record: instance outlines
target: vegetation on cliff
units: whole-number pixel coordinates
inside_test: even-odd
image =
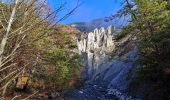
[[[120,39],[126,35],[131,33],[133,37],[136,37],[138,41],[139,41],[138,46],[140,53],[140,58],[139,60],[143,66],[137,71],[138,75],[137,79],[139,83],[138,85],[142,85],[143,84],[148,85],[147,89],[145,88],[144,94],[146,98],[147,99],[151,99],[151,98],[155,100],[160,99],[166,99],[170,98],[168,94],[170,93],[170,70],[170,38],[170,16],[169,18],[170,12],[170,2],[167,0],[125,0],[125,4],[124,8],[119,11],[117,15],[113,16],[115,17],[124,15],[125,16],[130,16],[131,20],[128,26],[127,25],[119,35],[118,33],[117,39]]]

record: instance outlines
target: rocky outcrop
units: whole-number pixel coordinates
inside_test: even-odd
[[[88,78],[89,76],[92,80],[94,78],[96,74],[104,70],[102,66],[103,65],[109,61],[110,55],[115,48],[114,37],[115,31],[113,27],[111,26],[107,27],[109,28],[104,28],[96,29],[92,32],[84,34],[80,36],[79,37],[77,41],[78,46],[78,50],[80,54],[85,54],[83,55],[87,57],[84,57],[84,62],[86,62],[85,65],[87,68]]]
[[[77,40],[78,49],[79,53],[83,55],[85,68],[86,72],[87,77],[88,81],[86,81],[86,84],[92,84],[94,88],[94,86],[101,87],[101,85],[104,81],[104,87],[107,87],[103,91],[107,92],[107,90],[114,90],[111,92],[106,93],[105,97],[108,98],[108,95],[113,95],[115,98],[115,96],[121,100],[134,100],[130,98],[132,97],[127,96],[126,94],[131,83],[135,78],[136,75],[135,70],[140,66],[138,62],[136,61],[138,57],[139,53],[137,48],[135,39],[131,38],[130,34],[120,41],[116,41],[115,42],[114,37],[116,33],[115,29],[111,26],[107,27],[109,28],[104,28],[96,29],[92,32],[80,35]],[[81,90],[84,91],[85,89]],[[115,54],[114,55],[114,56],[111,55]]]

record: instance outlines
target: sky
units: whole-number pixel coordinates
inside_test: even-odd
[[[121,8],[122,2],[122,0],[79,0],[81,2],[81,6],[77,8],[75,12],[73,14],[63,21],[60,23],[67,24],[68,24],[76,22],[85,22],[95,19],[107,17],[115,13],[116,13],[117,10]],[[61,17],[67,13],[76,6],[78,0],[52,0],[48,0],[48,4],[54,9],[58,8],[60,4],[66,3],[65,7],[58,15],[58,17]]]

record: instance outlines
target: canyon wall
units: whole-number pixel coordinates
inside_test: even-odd
[[[107,66],[105,64],[107,64],[111,56],[112,51],[115,49],[114,36],[114,31],[115,28],[111,26],[107,27],[109,28],[104,28],[96,29],[92,32],[87,33],[83,34],[81,34],[78,38],[77,42],[78,48],[79,53],[83,55],[84,61],[84,65],[86,66],[87,76],[88,78],[93,79],[95,78],[96,74],[100,73],[102,71],[107,68],[108,65]],[[105,65],[105,67],[103,67],[104,65]]]
[[[110,26],[106,28],[95,29],[93,32],[86,33],[79,35],[77,41],[78,49],[79,53],[83,56],[84,60],[83,63],[85,67],[85,71],[83,75],[83,76],[87,75],[86,76],[85,78],[91,81],[103,81],[107,82],[108,89],[109,88],[115,88],[122,91],[126,91],[128,88],[131,82],[134,78],[135,76],[135,72],[134,70],[139,67],[139,65],[136,61],[137,58],[139,53],[137,48],[135,39],[131,39],[131,36],[127,36],[121,40],[116,42],[114,38],[116,34],[116,30],[114,27]]]
[[[73,99],[74,100],[86,99],[91,100],[97,100],[95,99],[104,100],[140,100],[142,99],[136,98],[136,95],[130,94],[132,96],[129,96],[130,88],[129,88],[136,76],[136,69],[140,66],[138,62],[136,61],[138,58],[139,53],[137,48],[135,39],[130,36],[131,35],[126,36],[121,40],[116,42],[114,38],[117,33],[117,31],[114,27],[110,26],[106,28],[95,29],[93,32],[83,33],[79,34],[77,40],[78,51],[83,58],[83,65],[85,66],[83,71],[82,72],[82,78],[85,79],[85,83],[84,83],[83,87],[76,89],[72,91],[67,94],[68,97]]]

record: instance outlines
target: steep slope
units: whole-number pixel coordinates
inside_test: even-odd
[[[88,77],[91,78],[93,77],[94,78],[96,73],[100,72],[100,65],[105,64],[103,63],[108,62],[110,55],[114,49],[115,47],[114,41],[113,39],[114,33],[113,35],[114,30],[113,30],[112,26],[111,26],[106,29],[104,28],[99,29],[95,29],[94,32],[86,33],[88,34],[83,34],[83,36],[80,36],[77,42],[78,48],[80,54],[83,53],[83,56],[88,56],[83,58],[88,58],[83,60],[85,60],[85,62],[87,62],[85,66],[88,66]]]
[[[79,53],[83,55],[84,61],[84,65],[86,66],[85,71],[87,76],[85,77],[87,81],[86,80],[85,86],[72,92],[70,92],[70,98],[72,98],[76,100],[78,100],[79,99],[71,95],[79,95],[83,100],[87,99],[92,100],[98,100],[114,99],[118,98],[121,100],[132,100],[132,97],[125,95],[129,92],[128,91],[129,86],[134,79],[136,75],[135,76],[135,71],[138,67],[139,69],[139,65],[136,61],[137,58],[139,53],[137,48],[135,39],[131,39],[130,36],[128,36],[119,41],[115,41],[114,38],[116,31],[112,26],[107,27],[109,28],[104,28],[96,29],[92,32],[79,36],[77,42]],[[89,94],[89,91],[93,91],[91,92],[95,94]]]

